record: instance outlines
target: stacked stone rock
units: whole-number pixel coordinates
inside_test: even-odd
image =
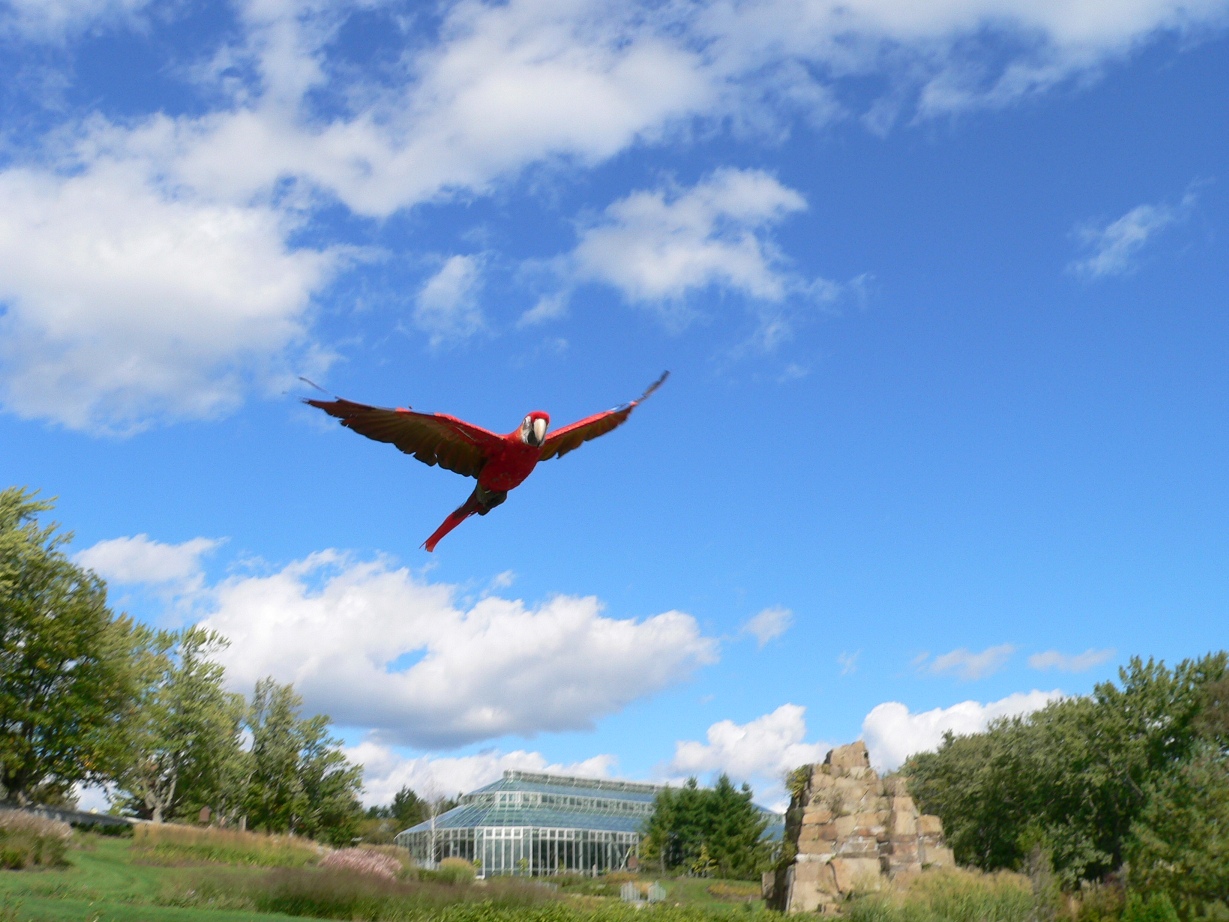
[[[802,790],[793,795],[787,819],[784,847],[788,855],[793,849],[793,861],[764,876],[764,891],[770,906],[784,912],[836,912],[850,893],[881,888],[890,879],[931,867],[954,867],[952,851],[944,845],[940,818],[919,813],[901,778],[881,779],[870,765],[867,749],[861,741],[830,751],[823,764],[811,766],[809,778]]]

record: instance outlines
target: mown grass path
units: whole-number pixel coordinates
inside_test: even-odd
[[[144,865],[132,862],[132,839],[97,837],[87,837],[84,848],[74,848],[68,853],[69,867],[59,869],[0,871],[0,921],[5,922],[59,922],[96,920],[100,922],[192,922],[199,919],[217,922],[269,922],[276,919],[289,920],[289,916],[208,908],[158,905],[173,894],[186,869]]]

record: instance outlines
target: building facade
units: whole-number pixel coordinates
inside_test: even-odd
[[[458,807],[397,834],[396,843],[408,849],[419,864],[431,868],[447,857],[458,857],[475,864],[481,876],[510,875],[535,876],[563,873],[603,873],[627,868],[639,845],[641,830],[653,813],[654,801],[662,786],[644,783],[591,779],[508,770],[502,779],[461,797]]]

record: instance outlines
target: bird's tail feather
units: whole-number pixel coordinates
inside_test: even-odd
[[[464,504],[456,509],[447,517],[430,537],[426,540],[422,546],[427,552],[433,552],[440,540],[475,512],[479,511],[481,507],[474,492]]]

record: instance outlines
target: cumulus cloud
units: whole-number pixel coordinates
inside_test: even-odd
[[[831,746],[823,742],[806,743],[805,707],[786,703],[770,713],[743,724],[724,720],[709,726],[706,736],[707,742],[679,741],[667,771],[675,775],[699,775],[724,771],[736,781],[759,782],[756,786],[761,796],[780,797],[783,774],[801,765],[822,760]]]
[[[690,293],[714,286],[741,294],[757,301],[779,302],[796,295],[831,301],[837,287],[822,280],[807,280],[792,271],[768,236],[769,228],[806,207],[805,198],[760,170],[717,170],[688,189],[675,187],[633,193],[608,207],[600,220],[581,231],[580,241],[568,258],[569,274],[576,280],[613,284],[629,302],[649,306],[676,322],[687,315],[683,300]],[[767,332],[773,345],[783,331]]]
[[[265,674],[295,685],[312,711],[328,713],[338,725],[376,728],[380,741],[429,748],[449,747],[505,735],[583,729],[637,699],[687,679],[698,669],[717,660],[717,641],[703,636],[694,617],[674,610],[640,620],[607,618],[595,597],[557,596],[533,608],[518,600],[487,596],[466,609],[457,605],[455,587],[424,582],[382,560],[358,561],[332,551],[318,553],[269,575],[231,578],[211,589],[204,624],[233,641],[220,657],[235,688],[248,689]]]
[[[935,675],[953,673],[965,680],[974,680],[986,677],[1000,670],[1015,652],[1016,646],[1009,644],[1003,644],[978,652],[973,652],[964,647],[930,658],[930,654],[923,654],[913,661],[922,671]]]
[[[347,757],[364,768],[364,786],[363,799],[365,805],[388,804],[402,787],[407,786],[424,798],[454,797],[459,793],[467,793],[499,779],[505,770],[544,772],[599,779],[612,777],[617,761],[614,756],[603,754],[575,763],[553,763],[539,752],[520,750],[505,752],[494,750],[456,757],[426,755],[408,756],[385,744],[369,740],[345,749]]]
[[[478,298],[481,288],[481,259],[476,256],[455,255],[447,259],[438,271],[424,285],[418,294],[413,318],[416,325],[429,335],[431,346],[438,346],[446,342],[464,340],[481,331],[486,326]]]
[[[209,418],[231,410],[241,401],[244,389],[286,370],[290,356],[305,357],[310,294],[328,278],[337,261],[332,254],[286,246],[287,220],[269,207],[218,204],[161,192],[130,166],[108,161],[72,176],[15,167],[0,174],[0,402],[21,417],[52,419],[69,428],[108,433],[136,432],[154,419]]]
[[[1133,208],[1120,217],[1103,225],[1088,223],[1076,229],[1075,236],[1088,255],[1069,264],[1069,271],[1091,278],[1129,273],[1135,266],[1135,258],[1147,243],[1165,229],[1185,221],[1192,211],[1197,200],[1196,191],[1190,190],[1178,205],[1158,204],[1142,204]]]
[[[160,420],[215,417],[232,409],[263,380],[318,353],[308,306],[336,268],[336,253],[293,245],[293,230],[323,202],[379,219],[411,206],[493,193],[537,165],[555,171],[589,169],[631,149],[685,139],[697,127],[778,137],[800,118],[815,123],[859,114],[883,132],[898,118],[924,118],[978,106],[1004,105],[1097,69],[1158,35],[1224,23],[1228,0],[1077,0],[1064,4],[1003,0],[955,0],[936,5],[887,0],[785,0],[641,5],[605,0],[462,0],[443,6],[430,38],[414,35],[402,57],[374,69],[354,67],[335,38],[355,10],[387,17],[390,30],[419,19],[369,5],[243,1],[235,5],[237,25],[211,64],[195,68],[207,109],[60,125],[0,177],[0,402],[11,412],[93,432],[130,432]],[[756,170],[718,170],[692,187],[636,191],[583,228],[571,262],[574,278],[600,282],[678,321],[687,294],[713,285],[757,302],[755,345],[768,350],[790,336],[799,319],[783,306],[792,298],[821,302],[837,294],[831,282],[800,279],[773,243],[770,231],[805,205],[798,193]],[[146,0],[10,0],[0,8],[0,30],[65,39],[102,23],[131,23]],[[434,343],[467,336],[481,328],[477,264],[454,256],[420,293],[414,317]],[[1146,205],[1086,234],[1089,255],[1072,265],[1092,277],[1124,271],[1144,243],[1182,217],[1184,206]],[[522,319],[532,324],[566,312],[566,299],[546,297]],[[885,99],[864,102],[868,83],[888,86]]]
[[[970,700],[945,708],[939,708],[915,714],[903,703],[887,702],[874,707],[864,720],[862,730],[873,764],[880,770],[894,771],[910,754],[937,749],[945,732],[949,731],[957,735],[967,735],[983,731],[993,719],[1031,713],[1064,696],[1060,691],[1033,691],[1026,693],[1015,693],[997,701],[984,704]]]
[[[201,557],[219,546],[222,540],[199,537],[179,544],[167,544],[150,539],[147,534],[103,540],[75,555],[77,563],[92,570],[108,581],[125,584],[192,584],[202,576]]]
[[[764,609],[748,620],[742,627],[742,632],[750,634],[756,638],[757,644],[761,648],[769,641],[784,634],[792,624],[793,614],[791,610],[778,606]]]
[[[1065,672],[1082,672],[1087,671],[1111,659],[1116,651],[1112,648],[1103,650],[1090,649],[1081,654],[1066,654],[1053,650],[1031,655],[1028,660],[1028,664],[1031,668],[1039,670],[1054,669]]]

